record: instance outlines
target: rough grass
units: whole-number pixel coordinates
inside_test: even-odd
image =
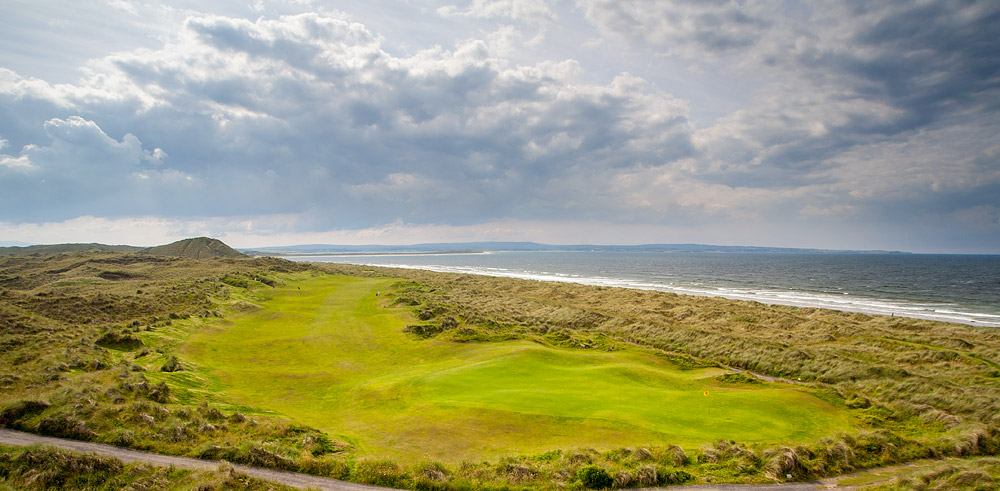
[[[820,477],[926,458],[949,457],[957,470],[925,474],[897,484],[906,489],[974,489],[976,479],[996,479],[995,461],[976,456],[1000,454],[1000,330],[648,292],[414,271],[298,264],[270,259],[191,260],[136,254],[89,253],[0,257],[0,425],[164,453],[225,459],[360,481],[393,482],[408,489],[583,489],[577,472],[587,464],[604,468],[617,488],[688,482],[769,482]],[[807,433],[763,438],[741,436],[747,421],[724,420],[754,405],[783,400],[795,406],[810,400],[830,422],[795,423]],[[208,340],[254,324],[261,329],[252,349],[261,387],[248,386],[207,361]],[[410,446],[436,440],[449,444],[447,455],[491,455],[503,446],[506,455],[458,462],[419,454]],[[664,414],[674,407],[697,413],[719,428],[676,429]],[[749,376],[726,376],[726,365],[777,378],[777,382],[755,384]],[[392,418],[393,422],[408,430],[384,437],[372,416]],[[557,404],[530,389],[532,384],[574,404]],[[671,405],[640,404],[660,392],[669,395]],[[267,375],[269,359],[287,367],[283,377]],[[318,400],[328,416],[321,421],[318,409],[290,407]],[[302,287],[340,282],[346,290]],[[581,446],[584,439],[615,444]],[[809,418],[810,410],[785,418]],[[760,424],[788,430],[764,418]],[[846,411],[847,426],[836,423]]]
[[[114,491],[124,489],[137,490],[186,490],[213,491],[217,490],[280,491],[294,489],[245,476],[237,472],[230,466],[223,466],[214,471],[194,471],[138,464],[124,464],[117,459],[90,454],[80,454],[47,448],[13,448],[0,445],[0,491],[8,489]]]

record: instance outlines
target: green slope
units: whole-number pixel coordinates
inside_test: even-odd
[[[481,344],[418,339],[401,331],[413,320],[405,310],[384,308],[374,293],[389,289],[392,279],[322,277],[302,280],[271,291],[263,309],[238,318],[223,327],[197,332],[182,348],[183,354],[216,379],[217,389],[245,404],[271,409],[355,443],[361,455],[391,457],[410,462],[426,459],[456,462],[520,453],[537,453],[557,448],[614,448],[636,445],[679,444],[688,448],[721,438],[752,442],[810,441],[851,427],[846,413],[803,389],[777,384],[722,386],[715,380],[721,369],[682,370],[652,353],[639,351],[610,352],[553,348],[524,340]]]
[[[199,237],[197,238],[185,239],[168,244],[149,248],[145,250],[146,253],[159,256],[173,256],[200,259],[219,257],[246,257],[242,254],[219,240],[205,237]]]
[[[36,245],[20,247],[16,246],[6,247],[0,247],[0,256],[9,255],[28,255],[32,254],[49,255],[65,253],[86,252],[138,252],[144,250],[144,248],[124,245],[109,245],[93,243],[73,243],[70,244]]]

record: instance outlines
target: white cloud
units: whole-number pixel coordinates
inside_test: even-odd
[[[188,18],[178,40],[157,51],[116,54],[88,65],[88,77],[81,84],[56,88],[41,83],[28,95],[22,79],[11,77],[8,91],[44,101],[53,100],[96,119],[50,119],[44,125],[53,145],[38,147],[38,152],[64,155],[68,162],[97,162],[116,175],[100,175],[103,183],[128,174],[149,182],[155,174],[145,167],[168,165],[204,189],[234,187],[238,190],[223,197],[201,196],[202,206],[223,214],[251,211],[298,212],[319,202],[342,212],[331,215],[331,224],[432,216],[442,211],[453,221],[530,214],[533,209],[511,196],[531,193],[582,169],[593,175],[636,164],[659,165],[689,153],[684,104],[663,93],[652,91],[643,79],[625,73],[605,85],[575,83],[580,63],[570,60],[511,66],[502,60],[502,48],[474,39],[461,42],[452,50],[434,48],[403,58],[383,51],[380,38],[354,22],[312,14],[250,21],[213,16]],[[114,121],[117,126],[145,129],[115,140],[102,132],[97,120]],[[377,192],[402,175],[411,180],[408,193]],[[184,213],[194,205],[167,202],[165,213]],[[593,202],[588,205],[597,211],[603,203]],[[124,163],[142,170],[121,168]],[[54,157],[44,167],[57,165]]]
[[[447,17],[467,17],[485,19],[511,20],[534,25],[544,25],[554,20],[556,16],[550,6],[550,0],[473,0],[465,9],[452,5],[437,8],[437,12],[441,15]]]
[[[134,3],[128,0],[107,0],[107,4],[113,8],[126,12],[130,14],[137,15],[138,11]]]
[[[0,166],[13,170],[25,171],[32,170],[36,168],[31,162],[27,155],[22,155],[18,157],[14,157],[7,155],[0,154]]]
[[[671,230],[719,227],[734,231],[739,223],[858,223],[871,217],[918,223],[934,213],[981,217],[998,205],[996,80],[994,5],[939,2],[898,3],[860,6],[838,2],[732,2],[579,0],[577,13],[558,2],[474,1],[438,11],[475,26],[454,36],[457,43],[406,49],[343,14],[306,13],[274,17],[291,3],[259,3],[264,15],[255,20],[177,10],[172,16],[187,15],[157,45],[92,59],[75,83],[53,83],[0,68],[0,192],[0,220],[60,223],[78,216],[162,215],[182,223],[210,217],[295,217],[296,231],[270,228],[276,234],[331,230],[377,230],[373,224],[399,223],[421,230],[484,223],[627,223]],[[757,87],[734,110],[698,128],[688,122],[692,104],[673,95],[669,81],[693,76],[700,81],[716,74]],[[597,30],[578,34],[581,41],[603,34],[596,48],[603,56],[625,46],[645,61],[624,71],[613,57],[596,61],[588,50],[568,50],[579,57],[518,56],[539,37],[524,32],[569,29],[581,14]],[[660,61],[684,73],[657,76]],[[142,14],[152,6],[131,2]],[[613,67],[611,72],[595,72],[595,65]]]

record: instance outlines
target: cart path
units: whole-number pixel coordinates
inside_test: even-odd
[[[23,446],[42,445],[82,453],[91,453],[115,458],[127,463],[141,463],[158,466],[173,466],[180,468],[199,470],[215,470],[224,462],[173,456],[144,452],[97,443],[44,436],[4,428],[0,428],[0,444],[11,446]],[[297,473],[233,464],[229,464],[237,471],[249,476],[301,489],[314,489],[334,491],[386,491],[391,488],[386,488]],[[844,491],[851,490],[853,486],[837,487],[835,482],[826,480],[804,483],[795,483],[764,485],[696,485],[668,488],[673,490],[688,491],[812,491],[834,488]],[[664,488],[646,488],[642,491],[650,491]]]
[[[2,428],[0,428],[0,444],[15,446],[43,445],[81,453],[92,453],[115,458],[127,463],[137,462],[158,466],[168,466],[196,470],[216,470],[222,462],[157,454],[128,449],[97,443],[49,437]],[[316,489],[334,491],[384,491],[384,488],[304,474],[231,464],[236,471],[252,477],[302,489]]]

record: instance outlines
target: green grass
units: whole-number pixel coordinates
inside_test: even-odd
[[[385,295],[376,299],[375,292],[389,290],[394,280],[340,276],[301,277],[267,293],[262,309],[235,317],[193,334],[177,352],[195,364],[212,387],[239,403],[275,410],[296,421],[329,433],[356,445],[359,456],[386,457],[410,463],[429,459],[454,463],[518,454],[531,454],[559,448],[619,448],[624,446],[677,444],[690,448],[719,438],[768,443],[804,442],[852,428],[848,414],[805,389],[779,384],[741,385],[721,384],[714,378],[724,371],[717,368],[683,370],[651,352],[638,350],[612,351],[556,348],[525,340],[485,343],[458,343],[436,339],[423,340],[402,331],[414,319],[408,310],[388,307]]]
[[[408,270],[296,263],[270,258],[181,259],[140,254],[78,253],[61,255],[0,257],[0,425],[169,454],[216,459],[411,489],[458,490],[526,489],[580,491],[579,469],[591,464],[607,469],[617,488],[699,482],[774,482],[811,479],[927,458],[961,458],[938,471],[903,479],[922,489],[996,479],[1000,440],[1000,340],[996,329],[621,289]],[[752,384],[717,367],[725,365],[808,384]],[[182,371],[160,370],[176,356]],[[114,343],[135,336],[143,342]]]

